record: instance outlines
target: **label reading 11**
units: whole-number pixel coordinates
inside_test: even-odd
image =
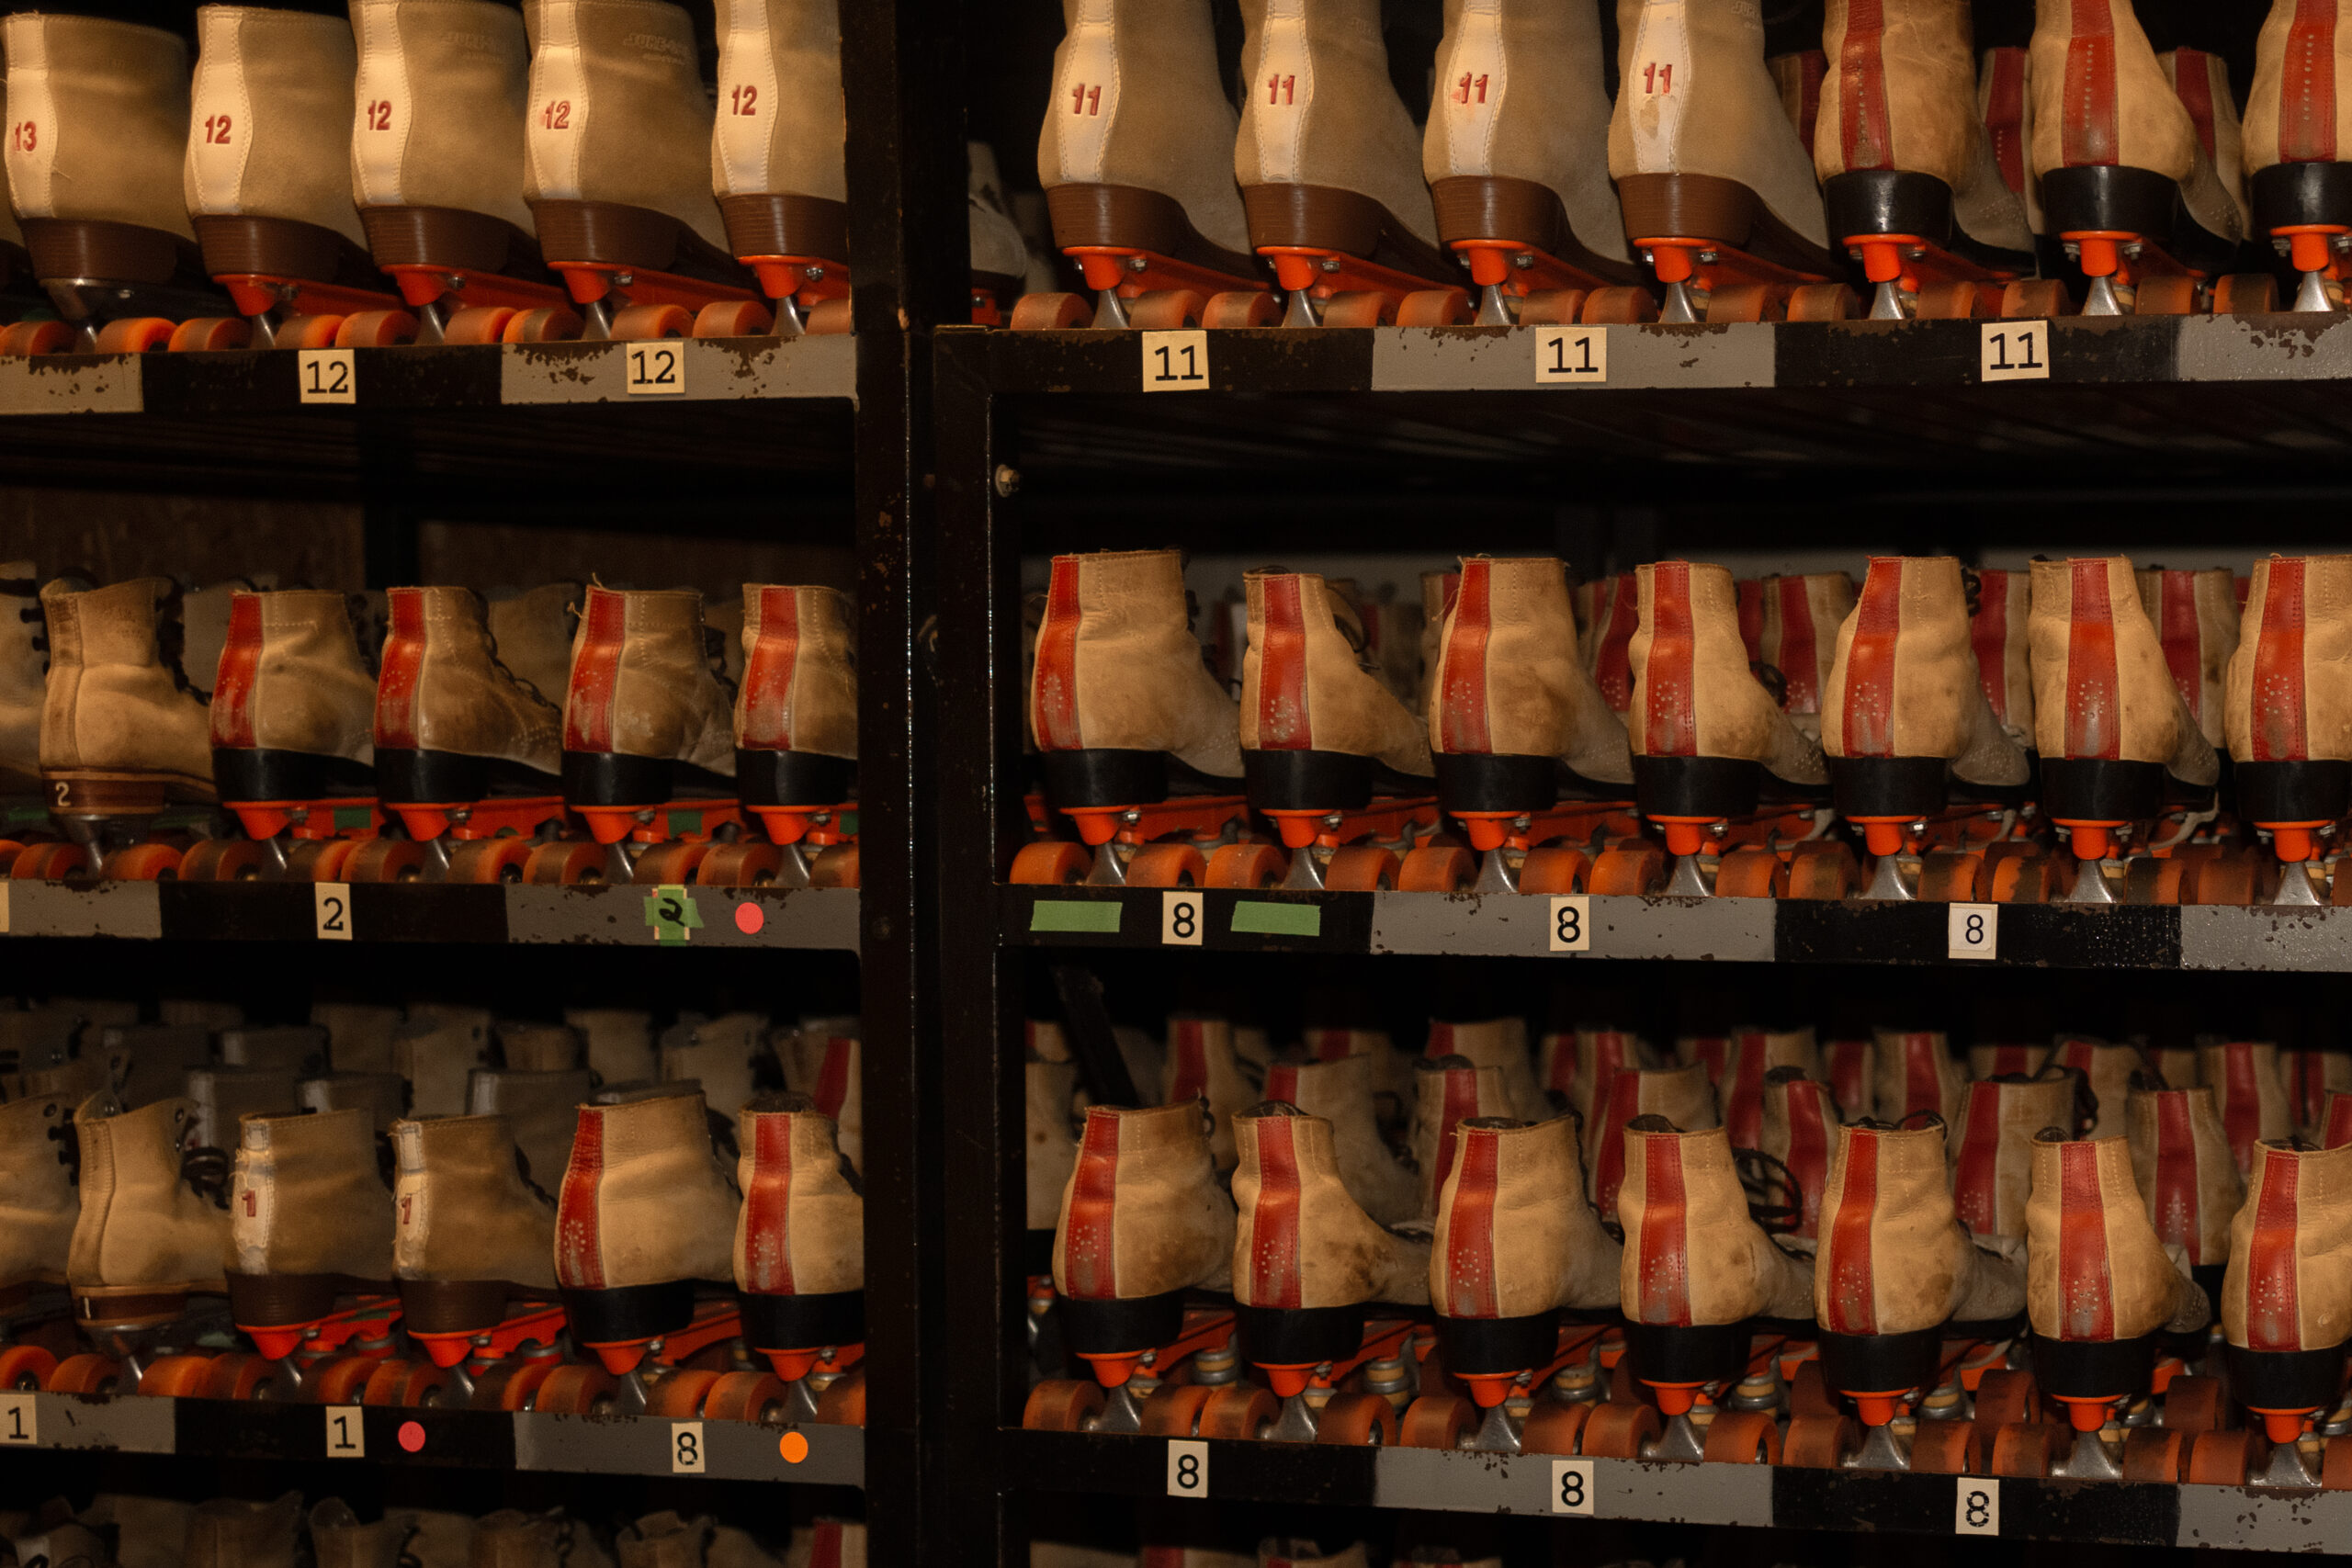
[[[1207,332],[1202,330],[1148,332],[1141,334],[1143,391],[1204,390],[1210,387]]]
[[[1600,385],[1607,381],[1608,333],[1605,327],[1539,327],[1533,334],[1536,384],[1549,386]]]
[[[2049,324],[2045,321],[2027,320],[2007,320],[1983,322],[1980,336],[1980,372],[1983,382],[2050,378]]]
[[[354,350],[345,349],[300,350],[297,362],[299,396],[300,403],[351,404],[356,403],[356,361]]]
[[[675,342],[654,341],[630,344],[625,348],[627,367],[626,389],[630,395],[683,395],[685,390],[684,349]]]

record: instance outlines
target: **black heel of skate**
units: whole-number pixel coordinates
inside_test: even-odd
[[[1532,816],[1550,809],[1559,799],[1558,766],[1551,758],[1495,754],[1438,754],[1434,756],[1438,794],[1442,809],[1450,814],[1518,813]]]
[[[1458,1318],[1439,1316],[1437,1324],[1446,1368],[1455,1376],[1487,1377],[1521,1373],[1555,1359],[1559,1338],[1557,1312],[1547,1312],[1521,1316],[1496,1318]]]
[[[1374,791],[1374,759],[1344,753],[1316,750],[1248,750],[1244,752],[1246,793],[1252,807],[1261,811],[1311,811],[1332,812],[1361,810],[1369,807]]]
[[[341,758],[276,750],[215,748],[212,751],[215,785],[220,799],[232,802],[300,801],[373,793],[377,775],[369,766]]]
[[[1635,795],[1642,816],[1717,821],[1749,815],[1758,807],[1764,772],[1759,762],[1740,759],[1635,756],[1633,760]]]
[[[1939,1327],[1886,1335],[1850,1336],[1824,1331],[1818,1335],[1820,1360],[1825,1384],[1839,1393],[1895,1395],[1933,1385],[1938,1378],[1944,1328]]]
[[[1366,1312],[1363,1304],[1324,1308],[1261,1308],[1236,1306],[1236,1320],[1246,1356],[1254,1364],[1272,1367],[1316,1366],[1325,1362],[1346,1362],[1354,1358],[1363,1345]]]
[[[1169,795],[1169,771],[1165,755],[1156,751],[1095,749],[1077,750],[1041,751],[1035,756],[1046,797],[1058,810],[1158,804]]]
[[[862,1343],[865,1337],[865,1292],[861,1290],[815,1294],[741,1294],[741,1321],[745,1337],[755,1350],[797,1349]]]
[[[746,807],[803,807],[836,805],[849,799],[855,787],[856,761],[801,751],[736,749],[738,796]]]
[[[2210,275],[2227,267],[2235,253],[2235,243],[2201,227],[2188,211],[2176,181],[2154,171],[2111,164],[2054,169],[2041,178],[2041,187],[2047,231],[2061,234],[2135,234],[2158,244],[2182,266]]]
[[[1182,1333],[1184,1293],[1180,1291],[1145,1297],[1109,1301],[1058,1297],[1055,1307],[1063,1323],[1069,1351],[1078,1356],[1134,1354],[1172,1341]]]
[[[2156,1348],[2155,1336],[2103,1342],[2052,1340],[2035,1332],[2030,1337],[2033,1374],[2041,1390],[2060,1400],[2108,1401],[2148,1389],[2153,1379]]]
[[[572,1333],[579,1342],[587,1346],[636,1345],[679,1331],[693,1322],[695,1287],[691,1280],[642,1286],[589,1290],[566,1288],[560,1292]]]
[[[1831,781],[1833,805],[1839,816],[1864,822],[1871,818],[1914,820],[1938,813],[1947,805],[1946,761],[1938,758],[1828,758],[1827,764]]]

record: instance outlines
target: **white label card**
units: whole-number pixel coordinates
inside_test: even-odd
[[[349,885],[335,883],[316,884],[314,895],[315,933],[319,940],[353,940],[353,927]]]
[[[1171,1440],[1168,1446],[1167,1492],[1170,1496],[1203,1498],[1208,1496],[1208,1448],[1206,1442],[1196,1440]]]
[[[2049,322],[2036,320],[1998,320],[1981,323],[1980,350],[1980,379],[1986,382],[2050,378]]]
[[[705,1473],[707,1460],[703,1422],[674,1422],[670,1424],[670,1467],[673,1473]]]
[[[1162,944],[1201,946],[1204,914],[1203,895],[1196,888],[1167,891],[1163,896]]]
[[[1590,920],[1589,901],[1588,896],[1559,896],[1550,899],[1548,951],[1555,953],[1585,953],[1590,951]]]
[[[630,395],[683,395],[685,390],[685,354],[682,340],[653,340],[625,344],[626,389]]]
[[[1551,1467],[1551,1511],[1556,1514],[1589,1516],[1594,1515],[1593,1462],[1589,1460],[1555,1460]]]
[[[1608,333],[1606,327],[1540,327],[1533,332],[1535,383],[1544,386],[1602,385],[1607,381]]]
[[[1955,903],[1948,907],[1948,960],[1992,960],[1997,957],[1997,904]]]
[[[0,1446],[35,1446],[38,1442],[37,1403],[35,1395],[28,1393],[0,1394]]]
[[[353,404],[356,400],[356,358],[354,350],[344,349],[300,350],[297,363],[300,401],[305,404]]]
[[[1140,335],[1142,389],[1147,392],[1209,389],[1210,385],[1208,333],[1203,330],[1146,332]]]
[[[325,1427],[325,1457],[332,1459],[362,1459],[366,1456],[362,1408],[358,1406],[332,1406],[324,1409]]]
[[[1961,1534],[1998,1536],[1999,1532],[1999,1483],[1997,1480],[1963,1477],[1956,1484],[1954,1532]]]

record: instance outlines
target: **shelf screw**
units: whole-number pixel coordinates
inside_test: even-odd
[[[997,494],[1001,498],[1009,498],[1019,491],[1021,484],[1021,475],[1017,469],[1009,465],[998,465],[994,474],[994,485]]]

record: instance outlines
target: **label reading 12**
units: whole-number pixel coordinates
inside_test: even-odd
[[[1991,960],[1997,957],[1997,931],[1998,906],[1994,904],[1954,904],[1948,907],[1948,960]]]
[[[314,894],[315,934],[319,940],[353,940],[349,885],[335,883],[316,884]]]
[[[1168,1447],[1167,1492],[1170,1496],[1202,1498],[1208,1496],[1208,1448],[1206,1442],[1196,1440],[1171,1440]]]
[[[362,1409],[357,1406],[337,1406],[325,1409],[325,1456],[332,1459],[361,1459],[366,1457]]]
[[[1980,376],[1984,382],[2050,378],[2049,324],[2045,321],[2027,320],[2007,320],[1982,322],[1980,341]]]
[[[1601,385],[1607,381],[1608,334],[1605,327],[1544,327],[1533,333],[1536,385],[1549,386]]]
[[[684,347],[677,342],[654,341],[629,344],[625,350],[627,366],[626,387],[630,395],[684,395],[685,389]]]
[[[1210,385],[1207,332],[1200,330],[1148,332],[1141,334],[1143,391],[1207,390]]]
[[[1586,953],[1590,951],[1589,903],[1588,896],[1559,896],[1550,899],[1548,951],[1555,953]]]
[[[1170,890],[1163,895],[1162,944],[1202,946],[1203,911],[1202,895],[1195,889]]]
[[[1589,1460],[1555,1460],[1551,1467],[1551,1511],[1556,1514],[1589,1516],[1594,1515],[1593,1484],[1593,1461]]]
[[[1997,1481],[1962,1478],[1956,1484],[1954,1533],[1996,1536],[1999,1535],[1999,1484]]]
[[[297,363],[300,402],[306,404],[353,404],[356,400],[356,352],[346,349],[300,350]]]

